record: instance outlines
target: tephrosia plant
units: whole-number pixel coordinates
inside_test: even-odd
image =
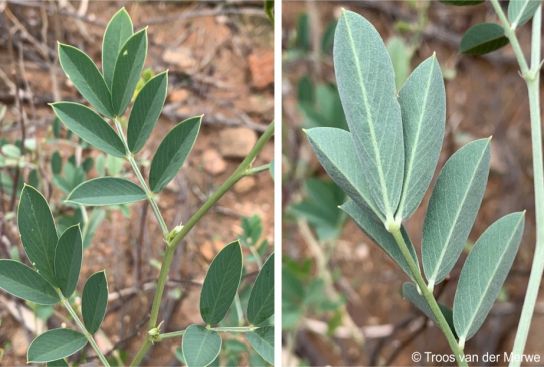
[[[341,207],[399,266],[411,280],[403,286],[403,295],[433,320],[443,333],[460,366],[468,365],[463,350],[466,343],[482,325],[500,291],[518,250],[524,227],[524,212],[512,213],[498,219],[480,236],[462,268],[452,308],[439,304],[433,292],[434,287],[445,279],[460,257],[478,212],[486,186],[489,170],[491,138],[485,138],[468,143],[452,155],[441,170],[431,195],[423,227],[421,251],[422,268],[414,246],[403,224],[421,204],[437,165],[445,130],[445,89],[439,63],[435,55],[430,56],[413,71],[397,94],[395,83],[395,74],[387,49],[375,28],[361,16],[344,10],[336,28],[333,53],[336,79],[349,130],[327,127],[307,129],[308,138],[322,166],[349,198]]]
[[[273,364],[273,300],[274,296],[273,255],[265,256],[268,249],[256,245],[257,239],[241,245],[238,240],[224,247],[211,263],[202,287],[200,299],[200,312],[203,322],[180,331],[166,332],[159,318],[159,310],[175,251],[189,232],[215,203],[242,177],[269,170],[270,164],[252,168],[253,161],[273,134],[273,123],[269,125],[248,155],[234,172],[185,223],[169,228],[164,219],[156,198],[180,170],[196,141],[203,116],[195,116],[179,123],[163,138],[152,159],[146,181],[136,157],[146,143],[161,113],[167,92],[168,73],[163,72],[150,79],[141,88],[137,88],[147,52],[147,28],[134,33],[132,22],[127,12],[122,8],[110,21],[104,35],[102,54],[102,70],[81,50],[73,46],[58,44],[59,59],[63,70],[90,106],[66,101],[53,103],[51,107],[62,123],[85,142],[111,156],[127,160],[138,182],[115,176],[94,178],[77,185],[68,195],[66,203],[75,207],[121,205],[147,200],[161,229],[164,253],[148,323],[141,346],[130,365],[139,365],[153,344],[169,338],[181,338],[181,356],[187,366],[208,366],[216,361],[222,345],[221,333],[243,333],[256,352],[269,363]],[[28,362],[66,365],[66,358],[90,344],[103,365],[110,365],[93,337],[100,327],[107,308],[108,288],[105,270],[88,277],[82,292],[80,310],[73,297],[78,283],[83,257],[83,241],[79,225],[72,226],[60,233],[46,200],[38,190],[26,184],[21,193],[17,217],[22,242],[31,266],[12,260],[0,260],[0,288],[29,302],[48,305],[60,304],[67,310],[78,329],[62,328],[50,330],[38,336],[28,348]],[[247,247],[259,270],[250,292],[246,312],[242,308],[238,293],[244,271],[242,255],[242,247]],[[232,326],[225,318],[232,304],[236,304],[237,322]],[[132,105],[128,119],[123,116]]]

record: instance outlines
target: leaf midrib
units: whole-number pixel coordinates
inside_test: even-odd
[[[514,230],[508,240],[508,245],[504,247],[504,250],[498,261],[493,269],[492,276],[487,279],[489,279],[487,283],[485,288],[484,295],[488,294],[490,284],[494,278],[501,264],[505,254],[507,253],[513,239],[517,231],[520,222],[522,217],[517,221],[517,222]],[[477,314],[478,314],[483,302],[484,297],[483,295],[477,303],[477,306],[472,314],[472,317],[468,320],[470,320],[465,328],[463,335],[458,335],[461,337],[466,337]]]
[[[393,211],[390,204],[388,192],[382,167],[382,162],[379,148],[377,145],[376,135],[374,129],[374,119],[369,104],[363,77],[361,74],[361,69],[362,69],[359,58],[355,52],[355,44],[347,16],[344,16],[345,21],[350,44],[350,50],[351,50],[355,60],[355,64],[357,71],[357,76],[363,97],[364,105],[369,117],[369,127],[374,154],[377,159],[377,165],[380,184],[382,191],[386,215],[392,215]]]
[[[403,188],[403,192],[397,213],[403,215],[404,208],[407,198],[407,192],[409,189],[409,184],[412,178],[411,173],[413,166],[415,155],[420,138],[421,127],[423,120],[423,116],[426,115],[426,112],[421,113],[417,129],[416,139],[414,143],[414,149],[411,150],[410,157],[408,161],[408,167],[406,171],[405,179]],[[435,67],[435,62],[432,62],[431,68],[427,82],[425,93],[422,106],[424,110],[427,103],[430,89],[431,81],[432,80]]]
[[[451,239],[455,225],[452,225],[448,231],[448,235],[446,239],[438,260],[435,267],[431,277],[429,277],[428,282],[429,284],[433,283],[434,284],[437,277],[437,274],[442,264],[443,260],[448,248],[448,244]],[[454,217],[455,219],[452,223],[457,223],[459,217],[461,212],[465,205],[466,199],[468,194],[471,190],[474,179],[479,169],[486,151],[487,149],[487,145],[485,150],[483,150],[481,155],[470,179],[470,184],[465,192],[463,196],[463,205],[459,206]]]
[[[512,23],[514,25],[519,25],[518,23],[522,17],[529,4],[529,0],[525,0],[516,17]]]

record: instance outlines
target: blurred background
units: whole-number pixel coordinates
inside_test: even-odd
[[[82,101],[80,97],[58,65],[56,41],[74,45],[84,50],[99,65],[103,33],[108,20],[122,6],[126,7],[137,29],[148,26],[149,50],[140,85],[157,73],[169,68],[169,89],[164,111],[151,138],[139,157],[145,172],[159,143],[174,124],[190,116],[204,114],[203,127],[191,155],[181,172],[160,197],[159,204],[170,228],[184,222],[231,173],[249,151],[273,116],[273,33],[271,23],[264,13],[262,1],[238,2],[56,1],[10,1],[0,1],[0,255],[3,259],[24,257],[17,229],[15,212],[22,183],[27,182],[39,188],[49,200],[57,223],[61,229],[78,222],[84,222],[85,250],[81,280],[97,270],[106,269],[110,292],[108,312],[97,341],[115,365],[124,365],[145,336],[147,318],[163,248],[154,216],[146,203],[110,208],[89,208],[86,213],[63,202],[68,192],[84,180],[106,174],[133,177],[130,168],[121,160],[103,154],[80,141],[56,121],[47,103],[60,100]],[[268,173],[242,179],[193,230],[175,258],[159,320],[164,320],[163,331],[181,330],[191,323],[200,321],[198,306],[201,282],[214,255],[226,244],[241,237],[246,255],[246,278],[241,295],[241,303],[247,302],[249,284],[255,279],[257,267],[256,255],[265,258],[272,251],[273,181]],[[71,322],[61,310],[22,302],[2,292],[0,296],[0,365],[25,365],[27,347],[37,332]],[[242,339],[232,336],[224,344],[221,365],[264,365],[262,359],[249,351]],[[180,365],[179,338],[156,345],[148,360],[157,365]],[[269,142],[255,164],[266,164],[273,159],[273,144]],[[226,320],[236,326],[233,312]],[[118,349],[120,353],[110,354],[112,348]]]
[[[331,53],[336,21],[342,7],[358,12],[375,26],[385,41],[393,62],[399,88],[415,66],[436,52],[446,82],[447,100],[446,132],[439,168],[455,150],[472,140],[493,135],[491,169],[488,187],[467,247],[495,220],[509,212],[527,209],[527,224],[520,250],[506,283],[483,328],[467,344],[466,353],[503,353],[511,350],[527,282],[534,246],[534,212],[529,112],[525,84],[518,74],[517,63],[509,46],[483,57],[462,56],[458,51],[462,34],[472,25],[486,21],[497,22],[490,4],[467,7],[451,7],[437,1],[358,1],[354,2],[284,1],[282,18],[283,24],[283,200],[285,215],[283,223],[283,366],[325,365],[412,365],[411,352],[450,353],[442,333],[405,300],[401,298],[401,285],[407,280],[398,267],[337,208],[346,197],[328,178],[315,157],[301,129],[319,126],[347,127],[335,85]],[[544,351],[544,304],[542,298],[538,303],[525,353],[535,353]],[[462,262],[460,261],[448,279],[435,289],[441,301],[451,306]],[[422,227],[429,194],[422,205],[406,225],[419,253]],[[523,48],[529,48],[530,27],[526,26],[517,31]]]

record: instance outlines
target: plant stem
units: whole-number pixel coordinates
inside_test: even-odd
[[[218,332],[241,333],[246,333],[251,332],[259,328],[255,326],[240,326],[238,327],[211,327],[207,329]],[[183,336],[186,330],[177,331],[160,334],[157,339],[160,341],[161,340]]]
[[[457,365],[465,367],[468,366],[463,350],[459,345],[434,296],[427,286],[421,274],[418,266],[412,257],[400,230],[400,226],[387,228],[393,236],[400,250],[408,265],[413,277],[436,319],[438,326],[442,331],[445,336],[452,351],[455,355],[457,361]]]
[[[153,193],[149,188],[135,160],[133,155],[130,151],[125,137],[123,131],[122,127],[117,117],[114,117],[114,123],[118,133],[124,145],[126,153],[126,158],[129,162],[138,180],[146,195],[147,199],[158,222],[165,240],[169,232],[168,228],[163,217],[156,201]]]
[[[535,251],[525,298],[516,335],[512,352],[514,357],[508,366],[515,367],[520,366],[522,355],[524,351],[538,295],[539,288],[544,271],[544,175],[542,145],[541,118],[540,113],[540,94],[539,87],[541,47],[541,25],[542,21],[541,6],[539,6],[533,18],[531,50],[531,67],[530,72],[524,76],[527,85],[529,100],[531,126],[532,148],[534,180],[535,204],[536,230],[536,240]]]
[[[87,339],[90,344],[94,350],[100,360],[105,367],[110,367],[109,363],[103,354],[100,350],[96,342],[91,334],[89,333],[77,314],[69,302],[64,296],[57,288],[57,292],[61,300],[61,302],[71,316],[74,321],[80,330]]]
[[[152,305],[149,323],[149,330],[157,327],[158,318],[162,297],[175,251],[185,237],[190,231],[208,211],[225,193],[231,189],[234,184],[247,175],[251,169],[251,165],[257,156],[262,150],[268,141],[272,137],[274,130],[274,122],[271,122],[249,153],[227,180],[217,189],[189,219],[185,225],[169,240],[161,267],[156,289]],[[152,339],[148,336],[144,343],[130,364],[130,366],[138,366],[152,344]]]

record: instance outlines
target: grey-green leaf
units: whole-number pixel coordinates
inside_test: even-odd
[[[408,265],[393,237],[386,229],[383,224],[368,208],[357,205],[353,200],[349,200],[339,207],[350,216],[363,231],[368,236],[396,263],[400,266],[403,271],[412,279],[411,273]],[[417,255],[414,247],[403,225],[401,230],[406,243],[415,262],[418,263]]]
[[[373,201],[387,219],[392,219],[399,203],[402,187],[404,171],[404,150],[401,111],[397,99],[394,72],[391,60],[379,33],[365,18],[351,11],[344,11],[336,27],[333,53],[336,78],[339,92],[349,128],[353,135],[356,151]]]
[[[44,278],[55,284],[54,267],[54,259],[58,238],[52,214],[46,200],[41,193],[31,186],[25,185],[21,193],[17,216],[17,220],[22,243],[29,259]]]
[[[274,314],[274,254],[271,254],[261,269],[253,285],[247,307],[247,317],[249,322],[255,325],[260,325]]]
[[[416,286],[412,283],[407,282],[402,285],[402,296],[407,299],[418,309],[423,313],[437,325],[439,325],[430,307],[422,295],[418,291]],[[452,310],[439,302],[439,306],[441,310],[443,315],[451,329],[455,335],[455,330],[453,324],[453,315]]]
[[[113,15],[106,28],[104,35],[102,47],[102,65],[104,77],[107,85],[111,88],[114,70],[117,59],[120,52],[121,48],[133,33],[133,25],[130,17],[125,8],[123,7]]]
[[[62,328],[49,330],[35,338],[32,342],[27,351],[27,357],[28,363],[41,363],[54,361],[63,358],[67,357],[79,351],[87,344],[87,340],[83,334],[73,330]]]
[[[54,288],[39,273],[25,265],[15,260],[0,259],[0,288],[9,293],[15,296],[38,304],[51,305],[58,303],[60,300]]]
[[[161,113],[162,108],[164,104],[167,92],[168,75],[167,71],[159,74],[147,82],[139,93],[135,101],[130,115],[127,132],[127,141],[129,149],[132,153],[136,153],[142,148],[149,137]]]
[[[143,29],[130,37],[122,47],[117,58],[113,75],[112,84],[112,101],[114,113],[119,116],[123,114],[131,99],[141,74],[147,52],[147,29]]]
[[[254,331],[246,333],[246,337],[255,351],[267,362],[274,366],[274,326],[266,326],[257,329]]]
[[[203,320],[208,324],[217,324],[224,318],[233,301],[239,286],[243,269],[242,260],[242,252],[239,242],[235,241],[224,247],[216,256],[212,262],[207,273],[201,292],[200,301],[200,312]]]
[[[50,367],[70,367],[64,359],[59,359],[47,363],[47,366]]]
[[[62,68],[79,92],[89,103],[95,107],[98,112],[108,117],[113,117],[113,111],[110,92],[102,75],[95,64],[88,55],[75,47],[59,43],[58,47],[59,59]]]
[[[369,207],[372,211],[381,221],[385,221],[385,218],[381,212],[373,203],[370,197],[370,193],[364,176],[364,171],[357,157],[356,149],[350,132],[338,128],[322,127],[306,130],[307,136],[318,159],[323,167],[336,184],[352,199],[360,206]]]
[[[93,210],[87,221],[83,230],[83,250],[89,247],[100,224],[106,217],[106,210],[97,208]]]
[[[185,120],[176,125],[166,136],[160,144],[152,160],[149,176],[150,189],[154,192],[160,192],[176,175],[179,170],[182,166],[193,147],[199,132],[202,120],[202,116],[197,116]]]
[[[441,171],[429,202],[423,230],[422,251],[423,267],[429,283],[431,287],[443,280],[454,266],[465,245],[474,222],[484,194],[488,178],[490,157],[490,139],[480,139],[465,145],[451,156]]]
[[[480,55],[488,53],[498,49],[509,43],[508,39],[504,34],[504,30],[500,25],[493,23],[481,23],[473,26],[466,31],[462,38],[460,46],[460,51],[463,53],[473,55]]]
[[[79,277],[79,273],[81,268],[82,256],[82,240],[79,225],[75,225],[65,230],[59,239],[56,249],[55,256],[55,271],[56,283],[65,297],[70,297],[76,288]]]
[[[222,341],[220,336],[217,332],[208,329],[202,326],[193,324],[187,328],[183,336],[181,345],[183,356],[188,367],[206,367],[213,363],[219,354],[221,349]]]
[[[105,315],[108,299],[108,286],[105,271],[99,271],[101,272],[94,273],[87,281],[84,287],[82,298],[82,313],[85,326],[90,333],[93,334],[99,329]]]
[[[455,329],[462,340],[467,340],[473,336],[484,322],[498,295],[512,265],[520,244],[524,227],[524,211],[506,215],[492,224],[481,236],[476,242],[463,267],[460,275],[453,305],[453,316]]]
[[[395,73],[395,82],[397,89],[400,89],[406,80],[410,72],[410,65],[412,57],[414,53],[414,47],[407,44],[402,37],[393,36],[387,40],[386,46],[392,61]]]
[[[399,98],[402,114],[405,152],[404,181],[402,195],[397,214],[403,220],[409,217],[419,206],[431,182],[439,157],[444,135],[446,112],[446,100],[444,83],[440,67],[435,54],[420,64],[409,77],[399,93]]]
[[[88,107],[77,103],[69,102],[59,102],[50,104],[58,118],[72,131],[88,143],[109,154],[119,157],[124,157],[125,153],[125,149],[123,143],[120,138],[110,125],[96,113]]]
[[[508,17],[513,29],[524,24],[533,17],[539,5],[541,4],[541,0],[510,0],[508,6]]]
[[[72,202],[82,205],[92,206],[117,205],[131,203],[146,199],[146,195],[143,189],[131,181],[122,178],[110,177],[105,177],[88,180],[82,183],[75,188],[69,195],[66,200]]]

